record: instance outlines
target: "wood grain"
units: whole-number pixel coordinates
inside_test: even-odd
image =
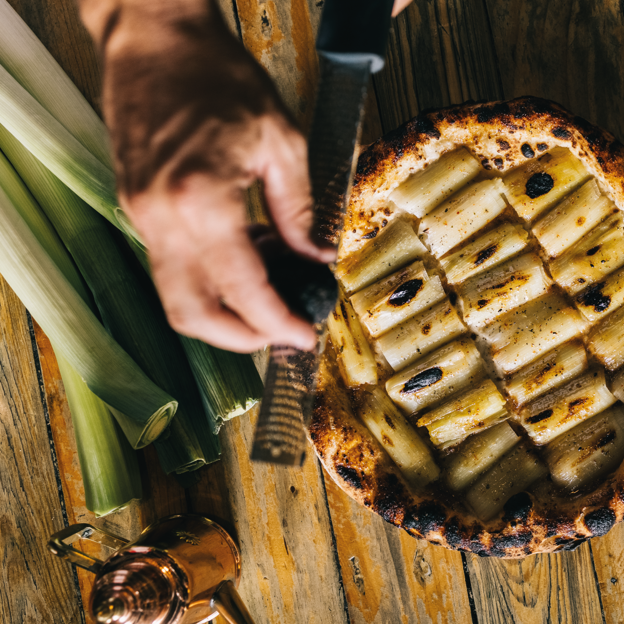
[[[593,557],[598,585],[601,596],[605,624],[622,624],[624,620],[624,524],[619,524],[603,537],[592,539],[589,544]]]

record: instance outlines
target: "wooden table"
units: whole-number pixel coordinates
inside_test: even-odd
[[[146,500],[97,523],[130,538],[158,516],[189,510],[223,519],[237,531],[245,566],[240,590],[257,623],[469,623],[492,624],[558,622],[565,624],[624,623],[624,525],[572,552],[508,562],[451,552],[414,539],[353,503],[324,475],[316,459],[310,456],[302,470],[290,470],[249,463],[250,440],[256,415],[254,411],[223,428],[223,461],[204,470],[201,483],[185,491],[160,473],[149,449],[144,456]],[[529,94],[552,98],[624,139],[624,64],[621,59],[624,24],[621,2],[602,0],[417,0],[394,24],[387,68],[375,78],[364,137],[368,142],[427,108],[480,99],[497,99]],[[5,624],[85,622],[84,606],[92,578],[49,555],[44,546],[48,536],[68,523],[93,519],[85,508],[68,410],[54,357],[47,342],[8,287],[0,281],[0,620]],[[282,95],[304,127],[309,123],[317,68],[313,44],[323,0],[221,0],[228,23],[276,81]],[[100,76],[97,61],[71,0],[10,0],[97,109]],[[261,215],[257,189],[250,192],[251,214]]]

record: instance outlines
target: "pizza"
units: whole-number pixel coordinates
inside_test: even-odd
[[[327,472],[350,497],[412,535],[455,550],[508,558],[573,549],[592,536],[603,535],[624,516],[624,147],[611,135],[549,101],[526,97],[504,102],[468,104],[422,114],[366,148],[360,154],[335,269],[341,290],[338,304],[328,320],[329,337],[321,361],[316,401],[308,435]]]

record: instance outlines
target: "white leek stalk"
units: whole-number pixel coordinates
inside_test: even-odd
[[[455,491],[463,490],[476,480],[480,475],[488,470],[521,439],[513,430],[508,422],[503,422],[483,432],[470,437],[456,449],[447,462],[445,468],[446,481],[449,488]]]
[[[108,133],[104,124],[71,80],[40,41],[6,0],[0,0],[0,64],[46,109],[62,124],[94,155],[108,168],[112,170]]]
[[[130,445],[105,404],[91,392],[80,376],[58,350],[54,349],[68,402],[75,435],[87,509],[99,516],[105,515],[125,505],[133,499],[142,497],[142,490],[138,462],[135,452]]]
[[[506,189],[505,194],[508,200],[521,218],[530,223],[536,219],[546,210],[554,205],[569,193],[588,179],[590,175],[583,165],[568,149],[557,147],[536,160],[532,160],[522,167],[513,170],[505,176],[504,181]]]
[[[618,404],[578,425],[565,434],[556,438],[545,448],[545,458],[555,484],[568,490],[575,491],[593,483],[618,468],[624,458],[624,406]]]
[[[420,417],[418,421],[418,426],[427,428],[432,441],[435,446],[439,446],[449,442],[453,444],[458,443],[473,433],[484,430],[508,418],[505,401],[494,383],[490,379],[485,379],[475,386],[464,391]]]
[[[438,275],[428,276],[422,262],[417,261],[407,267],[360,291],[351,297],[351,302],[361,321],[373,337],[378,336],[410,317],[440,301],[446,296]]]
[[[546,293],[552,282],[544,270],[542,262],[539,257],[534,254],[525,254],[477,276],[464,283],[461,289],[461,299],[464,321],[472,328],[478,328],[491,322],[498,317]]]
[[[333,312],[328,316],[327,325],[337,357],[338,362],[345,384],[349,387],[354,387],[366,384],[377,385],[377,366],[373,355],[366,339],[358,318],[349,301],[345,296],[341,296]]]
[[[609,275],[599,282],[593,284],[576,296],[575,301],[577,307],[586,318],[593,323],[603,318],[624,304],[624,267],[617,271]]]
[[[466,329],[454,307],[446,299],[395,327],[379,338],[377,342],[385,358],[395,371],[399,370],[435,349],[441,345],[465,333]]]
[[[466,501],[479,519],[485,522],[492,519],[502,511],[505,504],[510,498],[526,490],[539,480],[545,478],[548,474],[547,468],[531,451],[525,442],[517,445],[503,457],[501,461],[480,478],[466,493]]]
[[[435,257],[440,258],[483,228],[491,222],[506,209],[506,204],[503,198],[504,187],[501,179],[497,178],[471,184],[446,201],[429,214],[423,218],[420,224],[419,233]]]
[[[604,219],[617,209],[611,200],[602,194],[596,181],[592,179],[581,187],[569,195],[536,223],[532,230],[548,257],[554,257],[560,255],[586,235]]]
[[[375,388],[370,391],[364,392],[358,404],[358,415],[373,435],[396,464],[407,481],[416,488],[422,488],[439,477],[441,471],[435,463],[430,449],[395,406],[382,389]]]
[[[407,222],[401,219],[397,219],[381,231],[377,236],[356,252],[343,259],[338,263],[335,274],[337,278],[343,285],[346,291],[350,295],[388,275],[417,259],[421,258],[426,254],[426,249],[418,238],[412,226]]]
[[[481,357],[472,340],[463,339],[444,346],[426,357],[419,360],[408,368],[390,378],[386,383],[386,389],[389,395],[406,413],[414,414],[464,388],[482,375]]]
[[[553,389],[557,388],[582,373],[588,366],[587,355],[583,344],[577,341],[573,341],[549,352],[538,360],[515,373],[506,384],[506,391],[517,406],[521,406]]]
[[[491,347],[493,361],[502,374],[508,375],[527,365],[548,351],[578,336],[585,329],[585,325],[577,311],[572,308],[559,296],[548,295],[509,312],[481,330],[483,336]]]
[[[614,377],[611,388],[614,396],[618,399],[624,403],[624,368]]]
[[[535,444],[540,445],[547,444],[556,437],[564,433],[579,423],[610,407],[617,400],[606,387],[604,372],[601,368],[587,373],[575,379],[564,386],[551,392],[544,396],[537,399],[521,410],[519,420]]]
[[[521,227],[514,224],[506,223],[489,231],[470,243],[462,246],[455,252],[440,259],[444,271],[449,284],[459,284],[470,278],[480,274],[500,264],[526,248],[528,236],[527,232]]]
[[[592,331],[589,336],[589,346],[592,353],[607,369],[612,371],[617,369],[624,365],[624,308],[623,306],[601,321]]]
[[[398,207],[420,218],[426,215],[435,207],[477,176],[481,169],[479,162],[464,148],[460,148],[449,153],[444,154],[435,162],[429,165],[422,171],[412,175],[402,182],[389,197]]]

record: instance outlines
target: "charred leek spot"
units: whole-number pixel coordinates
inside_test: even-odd
[[[592,256],[596,254],[600,249],[601,246],[599,245],[596,246],[588,250],[586,253],[587,256]]]
[[[615,430],[612,430],[608,432],[596,443],[595,448],[597,450],[607,445],[617,438]]]
[[[388,414],[384,414],[384,419],[390,428],[394,430],[396,427],[393,421],[389,415]]]
[[[480,251],[474,263],[475,266],[479,266],[495,254],[498,248],[498,244],[496,244]]]
[[[551,417],[553,413],[553,409],[547,409],[527,419],[528,424],[535,424],[547,419]]]
[[[477,308],[480,309],[484,308],[489,302],[487,299],[481,299],[477,301]]]
[[[405,305],[411,301],[423,287],[423,281],[420,279],[413,279],[404,283],[396,289],[388,299],[388,304],[397,307]]]
[[[432,385],[441,380],[443,376],[443,371],[437,367],[429,369],[417,374],[406,382],[401,392],[405,394],[413,393]]]
[[[582,397],[571,401],[568,405],[568,412],[567,417],[572,417],[576,415],[587,403],[591,401],[589,397]]]
[[[379,229],[379,228],[375,227],[372,231],[368,233],[363,235],[361,238],[366,240],[375,238],[377,236]]]
[[[535,199],[549,192],[554,186],[554,180],[549,174],[541,172],[542,173],[536,173],[529,178],[526,184],[526,195],[532,199]]]
[[[521,146],[521,151],[524,157],[530,159],[528,158],[532,158],[536,155],[534,151],[529,144],[526,143]]]
[[[602,289],[606,285],[602,282],[591,286],[582,294],[578,297],[577,301],[582,305],[588,307],[593,307],[596,312],[603,312],[611,305],[611,297],[602,293]]]

